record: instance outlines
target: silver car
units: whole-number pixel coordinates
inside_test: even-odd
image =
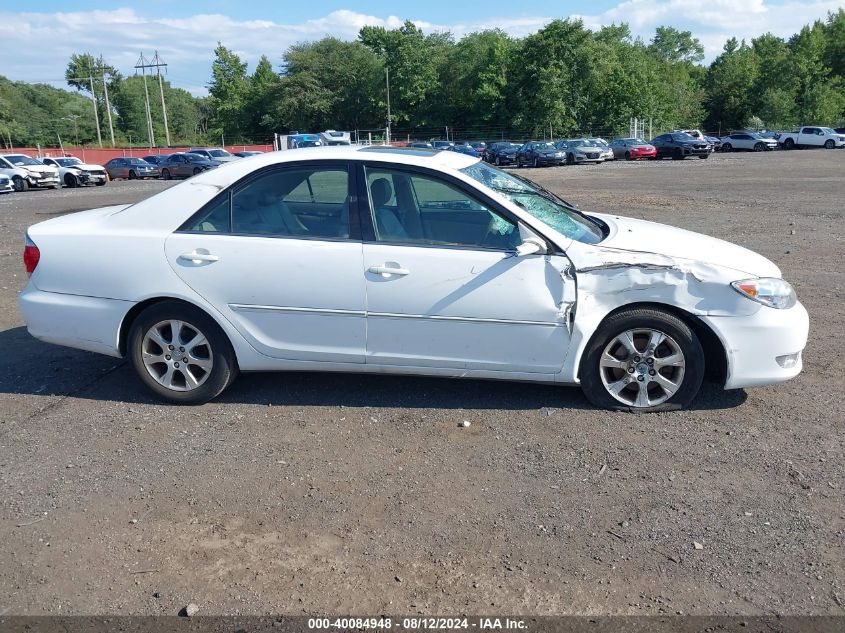
[[[559,141],[556,145],[557,148],[565,153],[566,164],[570,165],[586,163],[600,163],[603,161],[601,149],[593,145],[586,139],[582,138],[578,139],[569,139]]]

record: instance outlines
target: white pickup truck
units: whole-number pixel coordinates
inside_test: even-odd
[[[845,147],[845,135],[837,133],[832,129],[828,127],[812,127],[809,126],[800,128],[799,132],[783,133],[777,139],[779,144],[785,149],[790,149],[804,147],[808,148],[813,147],[822,147],[829,149]]]

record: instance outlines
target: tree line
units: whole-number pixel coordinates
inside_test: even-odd
[[[198,98],[163,81],[172,144],[267,142],[275,131],[378,130],[387,126],[387,79],[389,74],[390,124],[395,133],[419,138],[442,137],[447,127],[468,138],[568,136],[581,133],[626,134],[632,116],[649,122],[655,134],[666,129],[697,127],[713,132],[748,127],[786,129],[802,124],[841,125],[845,119],[845,10],[841,9],[783,39],[767,33],[748,42],[730,38],[712,63],[703,66],[704,48],[691,32],[661,25],[649,41],[633,37],[627,24],[611,25],[592,32],[579,20],[554,20],[527,38],[514,38],[499,30],[480,31],[457,39],[449,32],[424,33],[409,20],[396,30],[365,25],[354,42],[330,37],[289,47],[282,55],[279,70],[263,55],[252,72],[236,53],[219,43],[214,51],[207,97]],[[104,131],[108,109],[112,110],[117,144],[148,144],[143,78],[124,75],[88,54],[74,54],[68,64],[65,77],[78,94],[0,79],[0,137],[21,144],[47,143],[57,135],[89,144],[95,140],[91,87]],[[165,142],[157,78],[147,79],[156,144]]]

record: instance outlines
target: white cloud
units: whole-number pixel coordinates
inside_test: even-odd
[[[83,11],[58,14],[0,11],[0,37],[6,51],[18,51],[13,63],[0,66],[0,73],[10,78],[64,85],[62,78],[67,61],[74,51],[101,54],[125,74],[131,74],[141,51],[150,56],[155,48],[170,65],[168,75],[173,83],[199,94],[204,92],[203,84],[208,80],[214,45],[220,40],[252,65],[265,53],[276,65],[287,47],[294,43],[330,35],[353,40],[362,26],[375,25],[396,28],[402,24],[402,18],[393,15],[380,17],[349,10],[339,10],[305,22],[287,24],[264,20],[241,20],[221,14],[202,14],[176,19],[146,17],[129,7],[108,11]],[[648,40],[660,24],[691,31],[703,42],[708,60],[716,56],[728,37],[749,38],[768,32],[787,37],[804,25],[844,6],[845,0],[788,0],[780,4],[759,0],[625,0],[602,13],[566,16],[480,17],[477,22],[442,24],[414,20],[424,31],[449,30],[457,37],[482,29],[499,28],[518,38],[534,32],[556,17],[580,17],[590,29],[613,23],[628,22],[635,36]]]

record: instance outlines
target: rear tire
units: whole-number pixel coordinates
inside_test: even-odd
[[[706,155],[699,155],[699,158],[702,159],[707,159],[709,158],[709,154],[704,154]]]
[[[680,149],[677,149],[677,150],[673,152],[672,157],[673,160],[683,160],[685,157]]]
[[[137,179],[137,175],[135,171],[134,170],[130,170],[128,174],[128,179],[131,180]]]
[[[581,385],[585,395],[595,406],[607,409],[640,413],[682,409],[690,404],[698,392],[703,379],[705,366],[703,349],[697,337],[681,319],[669,313],[650,308],[635,308],[612,315],[599,326],[585,351],[580,370]],[[621,352],[607,353],[619,339],[631,331],[637,335],[630,339],[637,356],[627,351],[621,344],[618,348]],[[647,346],[653,339],[652,332],[666,337],[650,353]],[[681,365],[659,364],[661,359],[675,358],[679,356]],[[610,394],[614,384],[623,386],[618,392],[619,398]],[[639,392],[645,388],[645,399],[637,404]],[[677,385],[667,399],[667,385]],[[608,359],[611,365],[618,361],[620,367],[608,366]],[[641,373],[641,366],[647,369]]]
[[[130,359],[141,381],[159,397],[174,403],[196,405],[205,403],[219,395],[236,378],[238,371],[235,355],[227,336],[215,321],[199,308],[176,301],[162,301],[151,306],[137,316],[130,329],[127,346]],[[205,342],[191,345],[201,335]],[[179,325],[169,326],[170,321]]]
[[[196,167],[193,170],[193,174],[194,176],[199,174],[202,170],[200,168]]]
[[[787,138],[783,143],[783,147],[788,150],[790,150],[794,149],[795,145],[795,141],[791,138]]]
[[[630,151],[626,151],[624,155],[625,159],[627,160],[631,160],[631,158]]]

